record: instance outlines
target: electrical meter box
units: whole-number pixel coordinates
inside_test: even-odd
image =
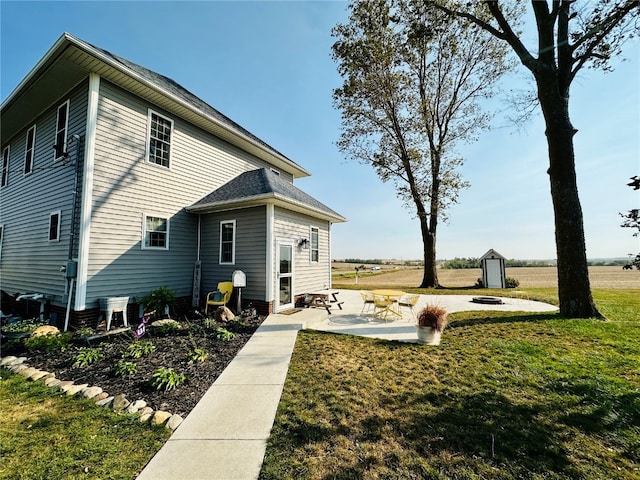
[[[68,278],[76,278],[77,276],[77,262],[73,261],[67,261],[65,271],[67,279]]]

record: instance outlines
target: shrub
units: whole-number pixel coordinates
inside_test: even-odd
[[[122,360],[120,360],[116,365],[113,370],[115,375],[118,376],[132,375],[138,372],[138,366],[133,362]]]
[[[247,322],[245,318],[241,317],[235,317],[233,320],[227,323],[227,328],[231,331],[233,331],[237,332],[242,330],[247,324]]]
[[[44,320],[39,320],[37,317],[32,319],[22,320],[2,327],[2,332],[5,333],[14,333],[14,334],[30,332],[41,326],[48,325],[48,321]]]
[[[213,337],[217,340],[224,341],[228,341],[232,340],[235,336],[235,334],[221,327],[217,327],[213,333]]]
[[[39,350],[51,353],[52,352],[58,352],[65,351],[70,346],[72,334],[67,332],[61,334],[31,337],[25,340],[24,344],[28,351]]]
[[[203,323],[205,328],[211,328],[215,327],[216,323],[215,319],[211,317],[208,317],[204,319]]]
[[[75,331],[75,335],[81,337],[81,338],[90,336],[95,334],[95,330],[92,328],[88,327],[84,327]]]
[[[179,374],[172,369],[160,368],[153,373],[151,381],[151,385],[158,390],[164,389],[164,391],[169,391],[175,389],[186,381],[186,376],[183,374]]]
[[[180,323],[176,321],[172,320],[170,321],[163,321],[166,323],[162,323],[158,328],[159,333],[163,335],[166,335],[173,332],[179,331],[182,327]]]
[[[519,286],[519,282],[517,279],[510,277],[506,277],[505,280],[505,287],[508,288],[516,288]]]
[[[79,351],[75,358],[75,362],[73,364],[73,368],[77,368],[86,366],[99,360],[103,358],[104,354],[97,348],[90,348],[82,347]]]
[[[447,311],[439,306],[433,305],[426,305],[419,313],[417,317],[417,325],[424,327],[430,327],[439,332],[443,331],[447,323]]]
[[[140,358],[147,355],[151,353],[156,349],[155,345],[150,342],[134,342],[128,346],[127,350],[124,356],[131,358]]]
[[[198,347],[189,350],[187,354],[189,364],[197,362],[203,363],[207,359],[209,354],[202,348]]]

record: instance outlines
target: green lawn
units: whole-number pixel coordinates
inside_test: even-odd
[[[0,368],[0,396],[2,403],[0,410],[0,479],[44,480],[65,479],[133,479],[171,434],[164,426],[156,427],[141,424],[136,416],[120,414],[95,406],[94,402],[76,397],[71,398],[39,382],[28,381],[22,376]]]
[[[439,348],[307,331],[300,332],[260,478],[265,479],[485,479],[640,479],[640,291],[595,290],[595,300],[609,321],[560,319],[556,314],[539,314],[480,312],[452,314]],[[527,289],[537,299],[554,298],[553,289]]]

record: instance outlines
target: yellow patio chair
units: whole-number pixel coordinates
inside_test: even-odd
[[[217,287],[217,291],[209,292],[207,295],[205,309],[205,315],[207,315],[209,306],[226,306],[230,298],[233,291],[233,282],[219,282]]]
[[[360,294],[362,298],[363,302],[363,307],[361,311],[362,316],[366,309],[367,313],[374,305],[374,300],[373,295],[371,292],[367,291],[360,291]]]
[[[417,317],[414,309],[419,299],[419,295],[415,294],[407,294],[400,298],[398,302],[399,310],[402,311],[402,307],[407,307],[410,311],[413,317],[413,318],[417,320]]]
[[[385,319],[384,320],[386,324],[388,316],[391,312],[391,308],[394,302],[394,300],[388,297],[377,295],[373,295],[374,309],[374,316]]]

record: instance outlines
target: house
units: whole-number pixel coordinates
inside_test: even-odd
[[[247,286],[241,290],[243,303],[252,303],[262,314],[290,308],[300,294],[331,285],[331,227],[346,218],[295,187],[294,181],[311,173],[170,79],[64,33],[0,106],[3,165],[0,192],[0,288],[11,295],[18,293],[53,316],[77,324],[90,324],[98,318],[100,299],[129,296],[128,318],[138,318],[138,299],[157,288],[166,287],[175,291],[182,306],[202,305],[206,292],[215,290],[218,282],[231,280],[234,271],[244,272]]]

